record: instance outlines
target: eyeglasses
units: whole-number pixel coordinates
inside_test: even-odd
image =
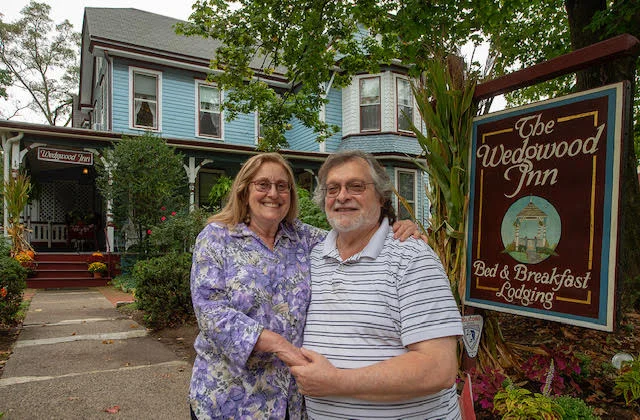
[[[282,194],[290,192],[291,186],[288,182],[282,181],[275,182],[271,182],[267,180],[256,180],[249,183],[254,185],[256,190],[260,192],[269,192],[274,184],[275,185],[277,192]]]
[[[352,195],[359,195],[365,192],[367,185],[375,184],[372,182],[352,181],[354,182],[349,182],[344,185],[347,192]],[[339,184],[327,184],[324,189],[326,197],[332,198],[338,196],[343,186]]]

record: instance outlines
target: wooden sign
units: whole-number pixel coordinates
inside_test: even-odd
[[[93,153],[80,151],[56,149],[44,147],[38,147],[37,151],[38,160],[83,165],[89,166],[93,165]]]
[[[617,255],[619,195],[621,167],[623,83],[621,83],[480,117],[474,120],[470,160],[470,203],[467,224],[467,281],[465,299],[467,305],[557,321],[612,332]]]

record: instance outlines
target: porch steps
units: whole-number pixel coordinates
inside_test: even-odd
[[[44,253],[40,252],[35,255],[36,268],[34,275],[27,278],[27,288],[69,288],[86,287],[105,286],[112,279],[107,275],[103,275],[102,278],[94,278],[93,274],[87,270],[87,259],[92,253]]]

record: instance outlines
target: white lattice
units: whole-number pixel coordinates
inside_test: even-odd
[[[39,221],[65,222],[65,215],[74,210],[82,212],[89,212],[93,210],[92,206],[93,200],[93,190],[91,185],[84,184],[80,184],[75,181],[57,181],[54,183],[41,183],[41,188]]]

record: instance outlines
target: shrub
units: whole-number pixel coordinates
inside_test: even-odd
[[[614,394],[618,396],[622,395],[624,398],[627,405],[629,405],[640,398],[640,355],[631,362],[624,363],[620,371],[620,373],[615,379]]]
[[[146,311],[145,320],[150,328],[159,329],[164,327],[182,324],[193,316],[193,310],[190,292],[190,282],[191,254],[185,253],[173,253],[163,256],[137,262],[132,271],[137,285],[135,294],[139,309]]]
[[[126,274],[122,274],[115,277],[111,280],[111,284],[115,287],[125,292],[135,292],[137,284],[135,278],[131,275]]]
[[[9,325],[15,324],[17,315],[21,306],[23,293],[26,287],[27,270],[16,260],[5,255],[0,255],[0,324]]]
[[[197,236],[205,225],[207,217],[207,212],[198,209],[191,212],[184,211],[176,212],[175,211],[169,212],[165,210],[161,216],[158,224],[150,228],[151,234],[148,236],[151,247],[154,251],[162,253],[173,252],[190,252],[195,242]]]
[[[472,369],[470,372],[472,379],[472,385],[474,404],[478,405],[483,409],[488,410],[492,410],[494,397],[497,392],[503,388],[503,383],[507,378],[500,370],[489,369],[484,373],[479,373],[476,369]]]
[[[563,418],[564,412],[562,407],[551,397],[536,393],[532,394],[529,390],[522,388],[518,388],[509,383],[506,388],[497,392],[494,399],[494,413],[499,415],[501,419],[526,420],[559,420]]]
[[[578,398],[569,396],[560,396],[554,399],[562,408],[564,412],[563,420],[598,420],[601,418],[596,415],[591,407],[587,405],[584,401]]]
[[[588,363],[588,359],[584,358],[578,358],[572,348],[565,346],[553,349],[542,346],[541,347],[548,355],[535,354],[531,357],[523,364],[522,369],[528,379],[540,384],[540,390],[542,391],[546,384],[552,361],[553,361],[553,376],[550,385],[550,393],[553,395],[560,395],[564,394],[568,383],[573,394],[582,392],[581,388],[577,382],[582,379],[582,371],[583,367],[580,363]]]
[[[299,199],[299,219],[303,222],[316,227],[327,230],[331,229],[324,212],[319,206],[314,203],[308,191],[302,188],[297,188]]]

